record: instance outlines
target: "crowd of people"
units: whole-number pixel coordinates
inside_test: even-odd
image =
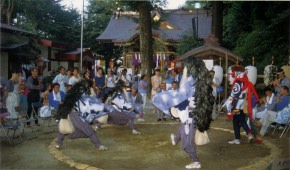
[[[142,134],[135,128],[134,121],[145,121],[144,117],[147,100],[149,83],[152,86],[150,99],[153,103],[157,121],[171,119],[175,119],[170,113],[170,109],[163,106],[159,105],[157,99],[163,100],[164,96],[172,99],[187,94],[183,92],[188,86],[197,88],[195,82],[195,78],[190,79],[179,73],[177,69],[168,69],[164,77],[162,77],[158,68],[154,70],[154,74],[150,79],[145,75],[140,75],[136,72],[133,76],[127,73],[127,68],[115,70],[108,68],[105,72],[102,67],[97,68],[96,75],[92,77],[91,71],[87,69],[81,76],[77,67],[68,71],[63,66],[59,67],[57,75],[53,75],[51,71],[44,77],[40,79],[36,68],[31,68],[31,74],[27,79],[22,75],[22,71],[12,70],[10,79],[5,83],[3,92],[1,90],[1,102],[6,104],[7,111],[10,113],[6,118],[16,118],[18,114],[15,110],[15,107],[20,105],[26,107],[28,118],[34,117],[35,125],[39,126],[37,115],[32,115],[32,103],[40,101],[43,105],[40,109],[41,116],[51,116],[53,110],[57,112],[56,120],[69,117],[75,128],[74,132],[66,135],[59,132],[56,147],[60,148],[63,143],[64,137],[75,138],[86,137],[90,138],[97,148],[103,150],[108,149],[108,147],[102,145],[91,125],[97,130],[105,123],[116,125],[129,125],[133,135]],[[278,72],[279,79],[273,82],[264,89],[265,97],[259,98],[254,87],[249,81],[243,67],[235,66],[230,74],[232,87],[231,95],[225,105],[227,108],[229,117],[233,122],[235,139],[228,142],[230,144],[240,144],[240,126],[244,129],[248,136],[250,142],[253,138],[257,142],[263,142],[258,136],[264,136],[267,132],[268,128],[274,121],[282,124],[288,123],[289,119],[290,95],[289,96],[290,80],[285,76],[285,72],[281,69]],[[196,127],[205,131],[208,128],[201,128],[200,121],[191,117],[189,113],[191,101],[195,102],[197,99],[189,99],[194,96],[189,96],[186,103],[183,101],[174,104],[170,107],[176,107],[180,115],[177,119],[182,123],[177,135],[171,135],[172,144],[175,145],[180,139],[184,146],[184,150],[189,154],[193,162],[185,167],[189,169],[202,167],[195,153],[195,145],[189,145],[186,141],[190,132],[190,141],[193,142]],[[220,82],[214,77],[215,72],[206,70],[204,75],[208,76],[211,80],[210,89],[204,89],[213,93],[208,96],[216,102],[217,98],[216,88],[220,86]],[[212,115],[213,120],[217,103],[210,100],[207,104],[212,104],[210,108],[213,110]],[[203,121],[209,126],[211,120],[204,116]],[[199,127],[193,126],[196,120]],[[27,128],[31,127],[30,122],[27,122]],[[191,107],[196,108],[195,103]],[[199,91],[192,93],[201,93]]]

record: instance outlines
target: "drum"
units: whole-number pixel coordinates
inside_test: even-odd
[[[172,106],[169,110],[171,116],[175,119],[179,119],[179,117],[177,109],[173,107]]]
[[[246,66],[245,69],[247,75],[250,82],[254,85],[256,84],[257,78],[257,68],[254,66]]]
[[[223,68],[221,66],[215,65],[214,65],[212,69],[212,70],[216,72],[215,73],[214,77],[218,79],[220,83],[222,83],[223,77]]]
[[[267,65],[264,69],[264,83],[267,87],[269,84],[270,83],[276,80],[277,78],[277,74],[276,76],[277,71],[277,67],[273,65]]]

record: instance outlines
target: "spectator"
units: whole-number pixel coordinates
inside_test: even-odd
[[[131,90],[131,95],[130,93],[129,99],[131,103],[131,104],[137,112],[142,113],[139,115],[141,116],[136,119],[139,121],[144,121],[143,116],[144,118],[144,110],[142,106],[143,104],[142,96],[138,91],[137,87],[135,86],[133,86]]]
[[[137,70],[136,70],[134,75],[132,77],[132,86],[138,86],[139,83],[141,79],[140,80],[140,75],[139,75]]]
[[[36,68],[32,68],[31,73],[32,75],[28,77],[27,81],[28,93],[27,101],[28,105],[27,113],[29,118],[31,117],[32,107],[32,103],[35,102],[39,102],[40,100],[40,92],[41,86],[40,82],[38,78],[38,70]],[[33,115],[35,119],[35,124],[39,126],[38,121],[36,116],[34,112]],[[36,114],[39,108],[35,108]],[[28,127],[30,126],[30,122],[27,123]]]
[[[59,105],[64,100],[65,94],[64,92],[60,91],[60,85],[58,83],[54,83],[52,86],[52,92],[49,93],[49,98],[48,96],[50,108],[51,107],[55,109],[57,109]]]
[[[72,71],[69,69],[67,69],[66,76],[68,80],[72,77]]]
[[[46,84],[45,86],[45,90],[41,95],[41,101],[43,105],[40,109],[39,114],[40,112],[40,117],[47,117],[51,116],[51,110],[52,110],[49,105],[49,101],[48,96],[51,90],[51,84]]]
[[[50,84],[51,85],[54,79],[52,73],[52,71],[49,71],[47,76],[43,78],[43,86],[47,86],[45,85]]]
[[[24,109],[27,110],[27,97],[24,93],[24,91],[26,87],[25,79],[22,75],[22,71],[20,69],[17,74],[18,74],[18,78],[19,94],[19,104],[21,107],[22,105]]]
[[[141,78],[141,79],[138,85],[138,90],[142,97],[143,104],[142,108],[143,106],[143,110],[145,110],[145,107],[147,99],[147,98],[148,82],[147,77],[146,75],[142,75]]]
[[[132,82],[131,78],[132,79],[130,75],[128,74],[127,73],[127,69],[125,68],[123,69],[121,75],[122,73],[121,78],[125,84],[126,87],[130,87],[131,85],[131,80]]]
[[[71,86],[72,86],[76,83],[80,81],[81,79],[78,74],[79,74],[79,72],[77,68],[74,68],[73,72],[73,76],[69,79],[68,85]]]
[[[159,109],[158,108],[156,112],[157,114],[157,121],[161,121],[162,119],[165,120],[166,120],[166,114],[164,113]],[[167,84],[165,83],[161,83],[161,87],[159,91],[158,92],[158,93],[167,91]]]
[[[53,83],[58,83],[60,86],[60,91],[64,92],[65,94],[67,90],[66,87],[67,83],[68,85],[68,80],[69,80],[65,74],[65,68],[61,66],[60,65],[59,70],[60,74],[55,77],[53,81]]]
[[[217,111],[216,113],[217,109],[216,103],[217,97],[217,87],[220,87],[220,83],[221,83],[218,78],[214,77],[215,76],[215,72],[214,70],[210,70],[209,73],[211,77],[212,81],[212,91],[213,89],[212,93],[215,99],[214,102],[212,114],[212,119],[214,120],[217,116]]]
[[[19,95],[18,78],[17,72],[16,70],[12,70],[12,75],[10,79],[8,81],[5,87],[6,93],[7,93],[6,106],[7,109],[10,114],[7,118],[16,118],[18,117],[18,113],[15,111],[15,107],[19,105]]]
[[[117,77],[115,76],[113,71],[109,68],[107,69],[107,73],[105,81],[105,87],[106,85],[105,93],[107,96],[110,92],[114,91],[116,80]]]
[[[269,110],[269,111],[273,111],[277,102],[277,99],[274,93],[273,93],[271,88],[267,87],[264,90],[266,97],[263,98],[259,100],[259,103],[263,105],[262,106],[260,110],[260,111],[255,114],[255,118],[258,118],[259,119],[263,117],[265,113]]]
[[[106,82],[105,84],[106,77],[105,77],[103,69],[100,66],[97,70],[97,74],[94,80],[95,86],[95,90],[98,98],[100,98],[102,100],[104,96],[105,92],[105,86]]]
[[[151,77],[151,83],[152,87],[151,94],[151,101],[153,98],[160,89],[161,83],[162,83],[162,79],[160,75],[160,69],[155,69],[155,75]],[[154,108],[154,113],[158,112],[157,111],[157,109],[155,106]]]
[[[278,77],[278,80],[277,80],[272,83],[275,87],[276,96],[280,97],[281,96],[280,92],[282,91],[280,90],[282,86],[284,86],[288,87],[289,90],[290,86],[290,82],[289,78],[287,78],[283,69],[278,69],[277,73]]]
[[[267,111],[261,119],[259,120],[258,125],[260,125],[262,126],[260,131],[260,135],[263,136],[266,134],[267,130],[271,123],[275,122],[277,114],[277,112],[275,111],[281,111],[289,105],[290,101],[289,88],[286,86],[282,86],[280,89],[281,98],[277,98],[277,102],[275,108],[276,110],[274,111]]]

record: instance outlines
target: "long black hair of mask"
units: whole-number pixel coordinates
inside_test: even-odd
[[[57,111],[58,115],[62,118],[67,118],[67,115],[70,114],[75,105],[76,102],[80,100],[83,94],[91,95],[90,94],[90,88],[92,87],[93,83],[91,80],[83,80],[73,85],[69,91],[67,91],[67,93],[62,104],[60,104]]]
[[[191,57],[183,61],[184,66],[187,66],[188,70],[188,75],[192,75],[196,78],[195,91],[195,103],[196,107],[193,111],[194,116],[195,115],[197,129],[202,132],[209,129],[212,118],[211,116],[214,102],[214,98],[212,94],[213,89],[212,88],[212,80],[209,74],[209,72],[205,65],[205,64],[201,59],[193,57]]]

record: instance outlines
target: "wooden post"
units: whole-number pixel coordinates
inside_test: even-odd
[[[225,65],[226,69],[226,75],[225,88],[225,98],[229,97],[228,96],[228,91],[227,93],[228,87],[228,54],[226,51],[226,67]]]
[[[218,104],[220,104],[221,100],[220,102],[221,94],[219,92],[218,97]],[[221,57],[219,57],[219,64],[221,67]],[[223,79],[223,78],[222,77],[222,79]]]
[[[252,57],[252,66],[254,66],[254,57]]]

